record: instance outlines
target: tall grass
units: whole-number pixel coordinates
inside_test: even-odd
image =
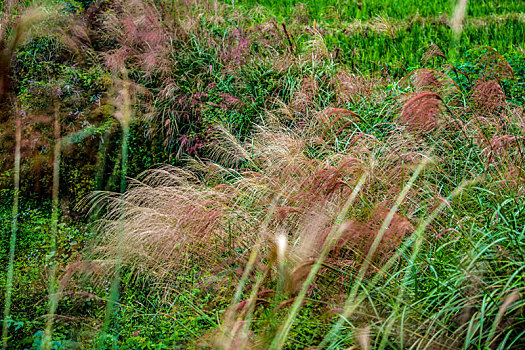
[[[10,311],[12,302],[12,295],[14,268],[14,264],[18,226],[18,220],[20,193],[20,174],[22,134],[21,115],[23,111],[18,110],[16,100],[12,90],[12,83],[8,73],[11,63],[12,56],[17,47],[24,41],[32,25],[40,19],[40,15],[37,11],[25,13],[17,23],[12,23],[13,15],[18,9],[17,2],[9,2],[3,6],[3,14],[0,26],[0,49],[2,49],[0,61],[0,97],[5,101],[3,105],[8,108],[14,110],[15,120],[15,131],[13,182],[13,205],[11,223],[11,232],[9,242],[9,256],[7,268],[3,319],[2,328],[2,347],[7,349],[7,340],[9,323],[11,319]]]
[[[141,274],[154,276],[164,283],[174,283],[177,275],[172,272],[190,268],[187,261],[205,277],[228,269],[229,264],[247,264],[244,272],[238,276],[240,285],[213,344],[224,349],[236,346],[281,348],[292,345],[288,336],[305,299],[317,294],[326,298],[343,292],[347,296],[338,320],[320,343],[320,347],[338,347],[353,340],[343,337],[348,327],[374,322],[366,341],[380,348],[395,346],[389,334],[402,332],[401,344],[417,347],[469,347],[474,339],[488,345],[500,320],[491,318],[506,311],[494,312],[481,316],[494,325],[474,336],[476,329],[459,327],[455,332],[448,329],[452,315],[469,304],[471,299],[454,300],[454,293],[442,296],[429,294],[418,283],[428,283],[425,276],[419,278],[422,252],[430,253],[434,244],[454,244],[456,232],[470,239],[461,222],[465,215],[475,215],[477,208],[466,207],[455,199],[504,180],[507,170],[518,165],[512,155],[518,148],[500,146],[502,164],[495,166],[489,153],[502,125],[520,122],[507,106],[499,105],[496,118],[489,107],[494,100],[487,91],[484,95],[485,110],[476,109],[477,99],[474,94],[463,108],[456,105],[462,94],[457,90],[447,107],[428,107],[427,100],[416,97],[405,99],[398,122],[408,124],[382,133],[383,139],[336,126],[342,116],[354,124],[354,113],[331,110],[321,112],[307,124],[287,128],[272,118],[276,125],[268,124],[244,145],[225,130],[219,129],[218,148],[212,153],[218,162],[191,162],[190,170],[164,169],[150,172],[121,198],[115,198],[101,231],[111,233],[100,247],[101,257],[111,258],[119,244],[126,246],[124,262]],[[275,312],[288,310],[282,326],[273,330],[255,327],[258,310],[269,308]],[[498,345],[504,347],[519,340],[520,315],[508,330],[507,337]],[[460,283],[471,274],[468,268],[438,283]],[[336,283],[326,284],[322,277],[325,268],[337,270]],[[231,271],[225,277],[212,279],[213,287],[230,286]],[[509,305],[518,301],[513,289],[523,287],[516,286],[497,292],[510,298]],[[448,313],[433,303],[458,303]],[[520,185],[516,188],[505,187],[498,190],[511,198]],[[429,158],[421,150],[429,151],[433,166],[424,171]],[[474,266],[476,258],[467,256],[463,264]],[[473,253],[468,245],[464,249],[470,254],[481,254],[492,245]],[[122,221],[117,213],[122,206],[128,209]],[[473,169],[467,159],[473,156],[479,170]],[[368,316],[363,308],[375,309],[376,317]],[[461,151],[450,155],[446,150],[452,145]],[[352,276],[350,286],[337,278]],[[462,120],[463,113],[470,115],[476,123]],[[337,144],[343,139],[350,140],[343,149]],[[419,119],[407,119],[402,116],[416,114]],[[490,136],[482,131],[490,125],[492,131]],[[124,236],[117,236],[122,223]],[[429,117],[436,118],[431,126],[427,122]],[[388,292],[394,293],[390,306]],[[485,294],[486,288],[474,289]],[[449,168],[460,168],[449,174]],[[473,187],[481,181],[483,187]],[[484,225],[476,220],[471,224]]]
[[[517,35],[497,42],[503,48],[524,36],[522,16],[511,13],[504,18],[465,19],[469,11],[484,13],[490,5],[476,6],[460,0],[452,20],[436,18],[434,11],[444,5],[432,1],[416,19],[392,18],[376,12],[385,2],[335,4],[325,22],[319,18],[329,2],[318,2],[310,8],[296,6],[283,23],[268,17],[268,10],[210,2],[173,3],[119,0],[103,5],[96,3],[72,29],[75,48],[88,51],[92,61],[112,72],[113,90],[107,91],[104,102],[119,126],[119,140],[99,150],[118,146],[113,175],[120,178],[119,192],[98,191],[85,200],[91,205],[98,239],[68,267],[60,265],[58,244],[62,158],[67,147],[108,130],[104,123],[72,132],[61,113],[61,94],[54,96],[52,200],[46,322],[39,346],[46,349],[60,346],[60,312],[68,312],[65,295],[96,296],[105,302],[105,309],[89,308],[80,311],[98,318],[84,342],[89,347],[119,347],[139,335],[139,329],[120,337],[121,328],[138,326],[125,314],[146,310],[140,317],[168,317],[174,329],[197,314],[207,326],[189,330],[184,346],[215,348],[317,348],[510,349],[525,346],[524,281],[524,194],[523,149],[525,118],[523,107],[511,101],[507,84],[517,83],[513,67],[499,51],[488,47],[472,48],[475,73],[461,71],[457,61],[474,40],[485,43],[489,36]],[[149,137],[162,139],[169,152],[175,144],[178,165],[160,165],[128,182],[132,143],[131,128],[134,114],[142,118]],[[19,199],[22,126],[20,113],[16,115],[14,201],[3,330],[3,347],[8,347]],[[393,14],[405,13],[418,2],[399,4]],[[397,48],[410,55],[396,67],[388,66],[400,56]],[[15,45],[3,56],[8,71]],[[334,33],[332,28],[348,24],[348,33]],[[506,2],[504,12],[514,12],[515,4]],[[349,22],[348,16],[355,11],[361,21]],[[450,50],[427,40],[435,36]],[[106,169],[98,169],[97,182],[101,183]],[[377,65],[377,74],[362,73]]]

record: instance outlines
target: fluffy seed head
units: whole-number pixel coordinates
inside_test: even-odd
[[[436,93],[428,91],[422,91],[410,95],[403,106],[400,117],[400,121],[404,124],[406,124],[408,129],[415,132],[428,133],[437,127],[437,117],[440,113],[441,97]]]

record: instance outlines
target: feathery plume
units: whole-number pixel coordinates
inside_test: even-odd
[[[409,95],[404,104],[401,112],[400,119],[402,123],[407,125],[408,129],[416,132],[427,133],[435,129],[437,125],[437,118],[440,112],[441,98],[438,94],[428,91],[422,91]]]

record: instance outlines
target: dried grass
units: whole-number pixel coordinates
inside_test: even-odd
[[[334,153],[326,130],[336,128],[333,118],[354,115],[349,110],[331,109],[320,113],[318,120],[297,133],[281,125],[261,127],[249,144],[242,144],[223,128],[219,150],[212,154],[216,162],[192,162],[191,171],[173,168],[163,168],[148,172],[129,188],[122,200],[113,196],[96,197],[96,203],[107,202],[109,211],[100,223],[100,231],[106,233],[98,251],[101,258],[110,262],[120,244],[123,248],[123,261],[140,273],[146,273],[162,281],[175,280],[179,270],[183,272],[187,264],[198,266],[203,276],[232,268],[230,263],[226,264],[227,256],[238,262],[246,261],[251,246],[261,239],[264,243],[260,251],[261,258],[279,251],[279,236],[287,241],[286,258],[289,294],[297,290],[309,269],[311,259],[316,257],[343,204],[364,171],[370,173],[368,183],[361,192],[369,199],[356,205],[356,212],[366,213],[370,205],[378,207],[368,215],[351,218],[345,224],[344,234],[334,248],[333,257],[347,260],[351,251],[355,265],[346,265],[346,269],[355,269],[372,242],[386,210],[379,203],[394,199],[405,174],[422,159],[418,151],[421,145],[416,139],[398,139],[396,132],[380,149],[374,137],[356,137],[345,153]],[[389,257],[412,227],[408,217],[396,214],[390,228],[386,232],[377,255]],[[309,158],[306,151],[310,146],[322,144],[327,158]],[[415,188],[407,198],[406,213],[412,212],[410,203],[417,203],[423,195]],[[258,261],[257,268],[268,272],[278,267]],[[193,174],[200,174],[200,178],[221,184],[210,188]],[[238,168],[239,160],[243,161],[243,168]],[[120,231],[123,239],[116,241]],[[124,218],[119,216],[124,209]]]
[[[447,61],[447,59],[440,47],[433,43],[428,46],[428,47],[422,57],[421,61],[422,65],[425,65],[431,60],[438,57],[443,58]]]
[[[437,127],[438,119],[441,109],[441,97],[436,93],[429,91],[424,91],[420,92],[417,92],[407,96],[401,112],[400,119],[402,123],[407,125],[408,130],[425,134],[430,132]]]

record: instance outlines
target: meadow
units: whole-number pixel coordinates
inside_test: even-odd
[[[0,3],[0,273],[3,349],[521,349],[525,347],[525,142],[525,3],[518,1],[326,0],[305,2],[284,0],[241,1],[181,0],[83,0],[37,1],[11,0]]]

